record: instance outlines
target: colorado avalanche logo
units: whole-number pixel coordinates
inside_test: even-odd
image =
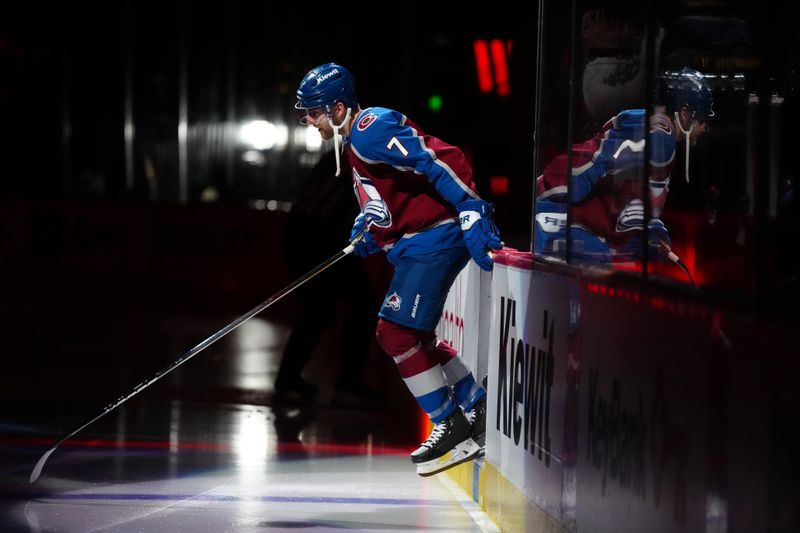
[[[359,131],[363,131],[371,125],[377,119],[377,115],[373,113],[368,113],[362,117],[357,124],[357,128]]]
[[[394,311],[399,311],[402,303],[401,297],[395,292],[387,297],[384,304],[384,307],[388,307]]]
[[[641,230],[645,212],[643,202],[638,199],[634,199],[627,204],[620,213],[617,220],[616,227],[616,232],[624,232],[637,230]]]
[[[353,175],[354,189],[363,213],[364,213],[370,224],[380,228],[389,228],[392,224],[392,217],[386,204],[373,184],[371,179],[359,175],[357,171],[353,168]]]

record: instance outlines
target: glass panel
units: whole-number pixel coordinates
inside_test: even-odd
[[[739,13],[733,3],[659,5],[646,13],[638,2],[578,2],[574,20],[565,7],[545,6],[537,103],[536,184],[534,250],[539,258],[585,266],[589,265],[640,272],[646,263],[649,277],[689,285],[748,289],[768,284],[775,274],[789,280],[799,269],[793,242],[798,241],[798,203],[794,191],[798,173],[792,157],[786,151],[797,111],[794,61],[774,61],[786,52],[774,27],[789,28],[789,23],[770,13]]]
[[[753,245],[752,227],[748,229],[749,207],[746,198],[747,169],[755,160],[757,134],[751,130],[753,114],[749,112],[749,92],[757,83],[749,23],[737,16],[727,6],[717,6],[706,13],[701,10],[684,8],[661,31],[658,50],[659,78],[659,99],[675,129],[676,152],[667,186],[668,194],[661,217],[667,229],[673,254],[650,265],[651,273],[689,282],[690,276],[697,285],[744,286],[747,277],[746,264],[747,249]]]
[[[635,5],[621,7],[609,1],[607,7],[594,1],[589,8],[578,2],[573,78],[576,90],[573,96],[570,150],[555,155],[546,162],[537,181],[536,251],[545,257],[582,265],[595,265],[634,269],[642,250],[641,237],[644,222],[643,181],[645,153],[645,72],[646,26],[642,8]]]
[[[569,120],[571,87],[570,80],[572,76],[570,61],[572,45],[570,41],[570,4],[561,2],[544,2],[542,19],[539,28],[538,42],[540,63],[537,70],[536,125],[534,151],[536,174],[533,231],[533,251],[539,258],[561,262],[565,260],[568,240],[566,195],[567,155],[570,139],[568,126]]]

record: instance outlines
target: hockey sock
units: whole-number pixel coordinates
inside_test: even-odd
[[[455,357],[442,367],[448,384],[453,387],[456,402],[463,408],[465,412],[470,410],[476,401],[486,394],[484,389],[477,384],[472,373],[461,358]]]
[[[477,384],[471,371],[462,358],[458,357],[457,351],[446,341],[438,340],[433,332],[420,332],[423,345],[429,346],[433,356],[442,366],[447,384],[453,388],[456,402],[466,411],[470,410],[476,401],[485,395],[485,391]]]
[[[456,405],[450,396],[449,389],[441,366],[422,345],[415,330],[384,320],[380,318],[376,332],[378,342],[385,352],[393,358],[406,385],[424,411],[428,414],[434,423],[440,422],[449,416],[455,410]]]

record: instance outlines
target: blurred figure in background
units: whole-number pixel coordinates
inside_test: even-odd
[[[589,9],[583,13],[581,21],[581,34],[584,53],[584,69],[582,77],[583,100],[594,128],[586,134],[590,135],[610,117],[624,110],[640,106],[644,95],[644,56],[646,23],[640,8],[621,1],[618,5]],[[662,34],[655,35],[658,43]]]
[[[338,324],[342,312],[341,331],[337,334],[340,341],[340,369],[331,401],[335,404],[345,406],[360,406],[370,399],[374,405],[377,394],[364,384],[362,374],[369,360],[371,338],[363,333],[374,328],[376,320],[367,310],[377,302],[362,259],[351,255],[329,270],[300,287],[295,293],[301,306],[300,314],[295,321],[284,351],[274,386],[275,390],[274,404],[307,405],[313,403],[318,389],[302,377],[302,373],[327,329]],[[354,202],[351,183],[345,178],[335,176],[336,166],[334,151],[327,151],[313,168],[288,216],[283,244],[283,250],[292,278],[299,278],[340,250],[347,244],[341,236],[350,227],[357,212]]]

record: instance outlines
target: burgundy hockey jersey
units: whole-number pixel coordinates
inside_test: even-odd
[[[364,110],[357,116],[345,147],[345,153],[352,172],[354,190],[362,211],[373,221],[370,231],[375,240],[388,254],[389,260],[393,261],[405,254],[420,254],[464,245],[462,233],[458,224],[456,206],[466,200],[477,198],[471,170],[461,150],[425,133],[399,112],[384,108],[372,107]]]

